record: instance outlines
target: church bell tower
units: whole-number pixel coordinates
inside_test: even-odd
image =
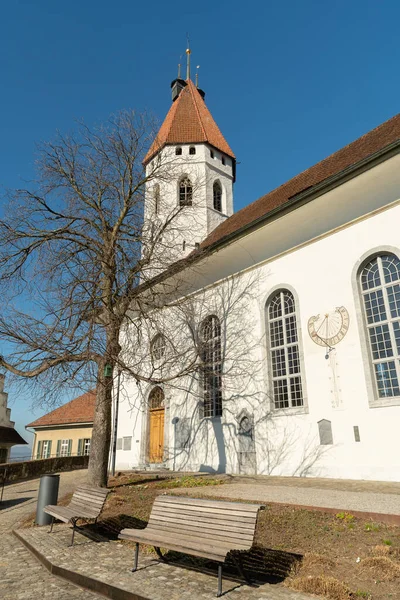
[[[148,180],[145,199],[145,220],[153,227],[163,227],[163,223],[168,223],[162,233],[161,242],[172,253],[170,262],[183,258],[199,247],[211,232],[233,214],[233,184],[235,180],[236,158],[215,122],[204,101],[205,93],[195,84],[190,77],[190,49],[187,49],[187,79],[181,79],[179,69],[177,79],[171,82],[172,96],[172,104],[167,115],[144,160]]]

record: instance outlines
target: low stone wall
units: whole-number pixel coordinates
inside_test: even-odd
[[[0,481],[5,475],[5,482],[15,481],[25,479],[38,477],[40,475],[77,469],[84,469],[88,467],[89,456],[71,456],[69,457],[57,457],[46,459],[34,460],[14,463],[0,464]]]

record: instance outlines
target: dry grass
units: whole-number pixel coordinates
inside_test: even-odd
[[[321,575],[319,576],[303,576],[288,580],[285,584],[292,589],[303,592],[317,595],[334,600],[349,600],[353,598],[354,594],[345,584],[334,578]]]
[[[299,563],[298,573],[301,571],[308,571],[311,569],[316,569],[324,571],[328,569],[334,568],[336,562],[327,556],[316,553],[310,552],[306,552],[304,556],[300,564]]]
[[[374,546],[371,550],[371,554],[376,557],[383,556],[388,556],[394,553],[393,548],[389,546],[382,544],[381,544]]]
[[[395,579],[400,577],[400,566],[394,562],[387,556],[368,557],[361,561],[361,568],[370,571],[371,575],[379,580],[393,581]]]

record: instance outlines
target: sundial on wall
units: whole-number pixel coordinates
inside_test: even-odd
[[[347,310],[343,305],[330,312],[323,314],[310,317],[308,321],[308,329],[311,339],[318,345],[331,348],[340,342],[347,333],[349,326],[349,315]]]

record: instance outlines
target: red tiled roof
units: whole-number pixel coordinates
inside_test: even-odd
[[[265,216],[273,210],[283,206],[293,197],[306,189],[321,183],[328,178],[365,159],[400,139],[400,113],[361,137],[295,177],[234,214],[218,226],[204,241],[200,247],[206,248],[233,234],[240,229]]]
[[[173,144],[196,143],[206,142],[222,152],[234,158],[236,158],[219,129],[198,90],[191,80],[188,80],[186,86],[172,105],[155,139],[144,160],[145,165],[162,147],[168,144]]]
[[[69,424],[84,423],[92,423],[94,418],[95,405],[96,399],[96,394],[94,390],[92,390],[78,397],[58,408],[44,415],[28,425],[26,427],[34,427]]]

